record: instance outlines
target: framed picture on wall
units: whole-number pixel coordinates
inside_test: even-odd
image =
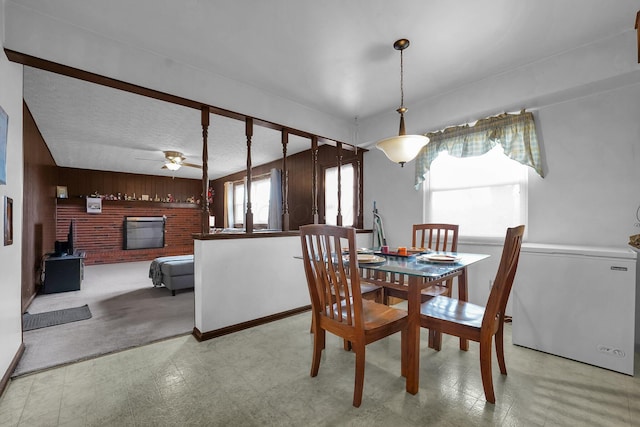
[[[11,245],[13,242],[13,199],[6,196],[4,198],[4,246]]]
[[[57,186],[57,197],[60,198],[68,198],[68,194],[67,187],[65,186]]]
[[[7,162],[7,149],[8,127],[8,116],[6,112],[0,106],[0,184],[6,185],[7,181],[6,182],[7,176],[6,170]]]
[[[97,198],[87,197],[86,200],[86,212],[89,213],[101,213],[102,211],[102,200],[101,198]]]

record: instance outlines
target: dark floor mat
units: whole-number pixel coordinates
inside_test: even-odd
[[[63,324],[91,318],[92,316],[88,305],[84,305],[84,306],[41,313],[33,314],[28,313],[23,314],[22,320],[23,324],[23,331],[27,331],[41,328]]]

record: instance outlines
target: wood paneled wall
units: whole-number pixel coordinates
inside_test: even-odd
[[[69,198],[86,196],[97,192],[102,195],[118,194],[134,196],[140,199],[142,195],[148,195],[153,199],[157,196],[161,199],[166,199],[169,193],[178,201],[184,201],[190,197],[201,199],[201,180],[126,173],[59,167],[57,185],[66,186],[68,191]]]
[[[24,163],[23,214],[22,249],[22,310],[25,311],[36,294],[40,279],[42,256],[54,248],[55,236],[55,208],[57,169],[55,162],[42,137],[26,104],[23,104],[23,141]]]
[[[313,202],[312,186],[313,182],[313,162],[311,149],[287,157],[289,194],[290,230],[298,230],[301,225],[313,223],[313,214],[312,210]],[[338,166],[337,150],[335,146],[325,144],[318,147],[318,210],[320,223],[324,223],[324,169]],[[216,227],[223,227],[224,209],[224,182],[241,180],[246,174],[245,170],[212,181],[211,185],[215,192],[213,207],[209,208],[216,218]],[[363,202],[362,190],[363,186],[362,176],[363,154],[364,150],[355,151],[342,149],[342,164],[353,162],[360,166],[359,179],[359,204],[358,228],[363,228],[363,212],[361,207]],[[272,168],[282,169],[282,160],[272,162],[252,168],[252,175],[255,176],[268,173]]]

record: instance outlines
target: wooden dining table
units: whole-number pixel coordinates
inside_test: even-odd
[[[396,256],[384,254],[377,254],[384,260],[376,262],[359,262],[359,267],[373,274],[367,274],[365,281],[388,288],[393,288],[407,291],[408,314],[407,355],[407,361],[406,372],[402,372],[406,379],[406,391],[412,394],[417,394],[419,387],[420,337],[420,316],[421,290],[429,286],[457,277],[458,291],[458,300],[468,301],[467,276],[467,268],[471,265],[489,257],[489,255],[468,253],[436,252],[442,254],[450,255],[456,259],[452,262],[436,262],[426,261],[424,256],[419,255],[405,256]],[[468,340],[460,339],[460,350],[468,350]],[[398,275],[404,275],[408,278],[406,286],[397,281]]]

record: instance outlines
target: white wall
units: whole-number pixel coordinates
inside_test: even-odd
[[[379,149],[373,148],[369,152],[365,153],[363,177],[364,181],[364,228],[373,228],[373,202],[376,201],[376,206],[381,216],[388,246],[406,246],[411,244],[412,232],[412,224],[423,223],[422,217],[423,193],[414,189],[414,176],[415,170],[413,162],[401,167],[397,164],[393,163]]]
[[[22,202],[23,180],[22,135],[22,66],[9,62],[4,53],[0,51],[0,105],[9,116],[7,156],[7,185],[0,185],[0,228],[3,228],[4,208],[4,197],[7,196],[13,199],[14,216],[13,233],[14,239],[12,245],[3,246],[4,239],[0,236],[0,374],[0,378],[5,375],[22,342],[21,321],[21,258],[22,236]],[[0,44],[4,46],[4,0],[0,5]]]
[[[630,235],[640,233],[640,219],[635,217],[640,205],[640,119],[640,75],[634,31],[621,35],[550,60],[468,86],[410,110],[415,113],[406,119],[415,127],[417,122],[426,123],[426,131],[477,119],[492,114],[524,108],[533,111],[544,152],[546,175],[544,179],[533,172],[529,172],[528,242],[597,246],[626,247]],[[384,216],[387,237],[393,245],[408,244],[411,223],[422,219],[422,191],[413,191],[414,162],[405,166],[406,171],[401,171],[373,147],[365,156],[365,206],[367,210],[375,199]],[[459,250],[491,253],[493,258],[475,267],[470,278],[470,300],[483,303],[488,296],[489,282],[495,274],[501,249],[493,245],[463,245]],[[383,125],[394,129],[397,118],[386,122],[380,117],[370,122],[360,123],[359,134],[370,139]]]
[[[580,52],[586,59],[573,52],[567,54],[579,68],[589,63],[600,72],[583,72],[573,69],[578,84],[562,89],[547,72],[557,71],[557,81],[565,82],[570,62],[555,57],[550,65],[536,64],[509,74],[489,79],[448,94],[428,111],[428,105],[412,117],[413,122],[421,120],[415,116],[436,117],[435,121],[464,117],[468,120],[481,118],[485,112],[496,113],[524,108],[533,110],[544,154],[546,176],[544,180],[534,173],[529,173],[529,217],[528,240],[532,242],[608,246],[626,245],[629,235],[640,233],[640,220],[635,217],[640,201],[637,190],[640,179],[640,170],[637,166],[640,159],[640,66],[636,63],[637,52],[632,31]],[[409,163],[401,175],[394,164],[386,161],[375,149],[365,155],[365,208],[377,199],[379,206],[402,205],[401,209],[419,209],[418,213],[400,212],[398,222],[406,222],[408,218],[420,218],[422,213],[421,192],[411,193],[414,163]],[[402,240],[404,236],[387,225],[389,240]],[[376,120],[366,127],[366,133],[377,127],[382,120]],[[387,207],[387,224],[393,220]],[[503,79],[504,88],[493,81]],[[415,199],[398,201],[399,197]],[[607,63],[593,62],[594,58]],[[469,100],[469,93],[475,96]],[[461,123],[452,122],[441,125]]]

